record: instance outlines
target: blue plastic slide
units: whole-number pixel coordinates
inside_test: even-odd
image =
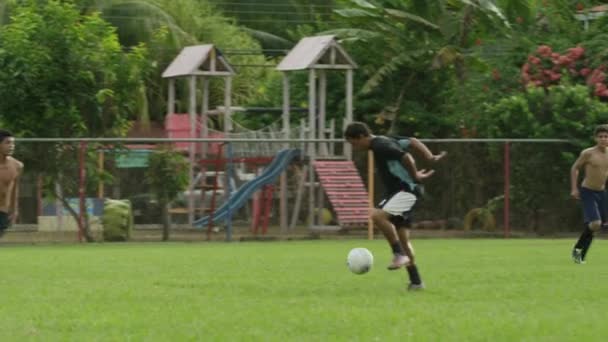
[[[279,151],[270,163],[259,176],[244,184],[236,191],[232,193],[228,201],[217,209],[212,216],[213,223],[222,222],[228,218],[228,215],[233,213],[242,207],[253,194],[264,186],[275,182],[276,178],[280,175],[293,160],[301,156],[301,150],[297,149],[284,149]],[[208,225],[211,216],[206,216],[194,221],[194,226],[200,228]]]

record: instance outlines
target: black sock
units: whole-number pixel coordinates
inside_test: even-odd
[[[403,254],[403,250],[400,241],[398,241],[396,242],[391,244],[391,247],[393,254]]]
[[[411,283],[414,284],[418,285],[422,283],[420,276],[417,269],[416,265],[410,265],[405,267],[408,273],[410,280]]]
[[[587,240],[589,240],[589,238],[593,239],[593,231],[586,225],[585,224],[585,228],[574,247],[574,248],[579,249],[584,249],[584,246],[587,245]]]
[[[584,260],[589,249],[594,237],[594,233],[589,228],[590,233],[586,235],[588,236],[586,238],[583,242],[583,246],[581,256],[583,261]]]

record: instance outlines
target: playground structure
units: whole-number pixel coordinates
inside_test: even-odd
[[[190,177],[192,181],[187,192],[188,206],[180,211],[187,215],[189,224],[199,227],[207,226],[209,233],[214,223],[226,222],[227,239],[230,239],[232,214],[250,200],[257,197],[252,206],[253,225],[259,224],[261,212],[266,216],[261,218],[267,227],[269,206],[272,201],[273,183],[279,178],[279,214],[281,231],[285,232],[296,225],[305,188],[308,188],[308,225],[310,229],[337,229],[367,225],[369,204],[367,192],[351,160],[350,146],[344,143],[339,156],[336,149],[326,141],[334,138],[336,123],[327,119],[326,111],[327,95],[327,73],[332,70],[345,72],[345,112],[343,126],[353,120],[353,72],[357,66],[332,35],[303,38],[285,57],[275,69],[283,73],[283,101],[281,109],[281,127],[258,131],[245,130],[231,119],[234,111],[245,111],[249,109],[231,106],[232,79],[236,72],[220,51],[212,44],[185,47],[162,74],[168,81],[168,101],[167,114],[168,122],[179,117],[175,112],[175,81],[180,78],[187,78],[189,87],[188,118],[186,128],[168,137],[182,138],[189,137],[225,139],[225,142],[183,143],[177,147],[188,152],[191,163]],[[308,122],[291,128],[290,73],[304,71],[308,73]],[[304,166],[298,181],[291,225],[288,225],[288,179],[286,169],[293,160],[301,160]],[[209,107],[209,80],[215,77],[224,78],[224,104],[213,109]],[[338,226],[321,226],[325,197],[329,199],[337,218]],[[218,115],[218,122],[223,122],[223,131],[214,131],[209,126],[209,115]],[[202,78],[202,103],[197,114],[197,81]],[[250,144],[231,142],[234,138],[247,138],[260,139],[260,143]],[[247,182],[236,189],[234,179],[239,170]],[[202,208],[195,205],[195,198],[199,197],[204,205],[206,196],[211,196],[209,207]],[[218,193],[224,198],[224,203],[216,208],[215,204]],[[281,143],[261,143],[272,139],[283,139]],[[247,166],[257,169],[255,173],[247,172]]]

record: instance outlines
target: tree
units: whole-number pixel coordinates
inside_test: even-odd
[[[268,77],[268,70],[261,68],[240,67],[244,65],[262,65],[265,61],[259,43],[235,24],[206,0],[74,0],[78,5],[82,13],[98,13],[108,22],[115,26],[121,45],[127,50],[144,42],[148,48],[150,58],[153,62],[153,68],[147,75],[144,91],[150,112],[140,116],[148,116],[151,120],[162,122],[166,112],[166,83],[160,80],[160,75],[185,45],[214,44],[228,56],[229,62],[234,65],[238,72],[233,81],[233,101],[237,104],[245,103],[248,99],[262,96],[254,80],[262,80]],[[176,109],[179,113],[188,111],[187,83],[178,81]],[[223,82],[211,82],[210,104],[223,103]]]
[[[113,27],[96,14],[82,16],[73,5],[56,1],[26,1],[15,7],[10,23],[0,28],[0,121],[20,137],[83,137],[124,136],[128,127],[128,118],[133,115],[137,97],[132,90],[140,86],[147,67],[146,52],[144,46],[137,46],[127,53],[123,52]],[[77,160],[78,147],[67,143],[61,143],[27,149],[23,153],[29,171],[44,176],[47,191],[56,195],[71,209],[65,197],[76,193],[78,175]],[[94,159],[87,158],[89,176],[95,177]],[[88,228],[89,221],[85,220],[85,226],[81,227],[88,241],[93,239]],[[55,192],[54,183],[60,183],[64,190],[64,196]]]
[[[443,101],[438,95],[443,85],[455,74],[461,84],[465,80],[467,67],[482,64],[476,56],[466,53],[468,48],[475,45],[477,33],[492,29],[502,33],[509,28],[509,23],[500,9],[491,1],[382,1],[350,0],[346,8],[335,11],[346,19],[352,28],[331,31],[348,41],[364,41],[366,51],[358,57],[365,56],[374,60],[364,62],[363,72],[368,72],[368,77],[362,89],[362,94],[384,97],[384,105],[376,119],[378,124],[383,125],[386,120],[390,123],[389,131],[401,132],[400,121],[420,114],[402,111],[403,107],[423,109],[418,113],[423,115],[441,111],[439,106]],[[431,136],[440,132],[422,132]],[[430,115],[425,115],[424,119],[428,119]],[[415,130],[409,134],[420,131]]]
[[[169,149],[162,149],[154,152],[150,157],[149,164],[146,175],[146,182],[151,188],[157,199],[162,212],[163,231],[162,240],[167,242],[170,232],[170,223],[168,209],[170,202],[174,200],[181,191],[185,190],[189,183],[188,176],[188,171],[190,166],[188,160],[180,154]]]

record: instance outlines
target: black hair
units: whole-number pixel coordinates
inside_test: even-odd
[[[368,137],[371,135],[371,131],[369,128],[365,123],[361,122],[351,122],[346,128],[344,133],[344,137],[348,139],[355,139],[363,137]]]
[[[4,141],[5,138],[9,137],[13,137],[13,134],[10,132],[9,131],[0,129],[0,142]]]
[[[597,126],[594,131],[594,136],[596,136],[600,133],[608,133],[608,124],[602,124]]]

